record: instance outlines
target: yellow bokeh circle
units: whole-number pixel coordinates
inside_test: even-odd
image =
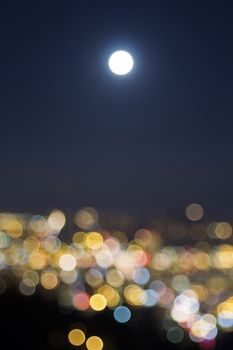
[[[68,337],[70,343],[75,346],[79,346],[83,344],[84,343],[86,338],[85,335],[83,331],[79,329],[74,329],[69,332]]]

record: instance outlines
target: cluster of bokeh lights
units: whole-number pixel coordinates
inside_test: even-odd
[[[68,229],[65,214],[60,210],[54,210],[47,216],[0,213],[0,293],[5,292],[12,284],[16,284],[23,295],[29,296],[43,289],[47,291],[56,290],[60,309],[75,309],[81,312],[102,312],[107,308],[112,310],[113,321],[122,324],[133,322],[133,311],[137,308],[160,308],[164,310],[163,328],[167,334],[167,339],[173,343],[183,342],[187,333],[192,341],[198,343],[204,348],[213,348],[219,331],[228,332],[233,331],[233,285],[232,281],[233,255],[233,247],[230,242],[232,235],[232,225],[228,222],[203,222],[204,211],[201,205],[195,203],[188,205],[185,211],[189,234],[188,241],[193,243],[184,243],[183,224],[169,221],[165,225],[170,235],[176,240],[176,244],[168,244],[164,238],[164,221],[143,229],[137,229],[131,240],[124,231],[111,231],[100,226],[98,212],[93,208],[82,208],[74,216],[75,228],[68,243],[59,238]],[[77,346],[85,345],[88,350],[101,350],[104,345],[103,340],[95,334],[87,339],[83,330],[74,328],[67,335],[70,344]]]
[[[103,346],[103,342],[101,338],[97,336],[90,336],[90,337],[86,339],[86,336],[84,332],[80,329],[72,329],[68,334],[68,339],[71,345],[72,344],[74,346],[80,346],[86,343],[86,348],[89,350],[102,350]]]

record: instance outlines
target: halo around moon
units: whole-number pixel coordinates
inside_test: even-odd
[[[129,73],[132,69],[134,65],[134,61],[133,58],[129,52],[122,50],[118,50],[120,51],[116,51],[113,53],[111,55],[108,62],[110,70],[115,74],[118,75],[125,75]]]

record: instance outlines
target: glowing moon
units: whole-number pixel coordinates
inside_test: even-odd
[[[134,61],[132,56],[131,55],[131,54],[126,51],[122,50],[120,50],[115,52],[110,56],[109,61],[110,62],[108,62],[110,70],[115,74],[120,75],[125,75],[129,73],[132,69],[134,65]]]

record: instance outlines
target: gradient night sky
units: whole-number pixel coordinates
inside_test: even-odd
[[[233,215],[233,166],[232,159],[233,139],[232,135],[233,125],[233,6],[231,1],[188,0],[132,1],[43,0],[39,1],[3,1],[0,6],[0,32],[1,44],[0,67],[0,92],[1,137],[0,210],[27,211],[44,211],[51,207],[72,208],[88,205],[98,208],[135,208],[139,210],[156,207],[182,212],[185,206],[191,202],[199,202],[211,214],[227,217]],[[135,58],[135,70],[127,77],[117,77],[110,72],[107,65],[108,56],[116,49],[127,49]]]

